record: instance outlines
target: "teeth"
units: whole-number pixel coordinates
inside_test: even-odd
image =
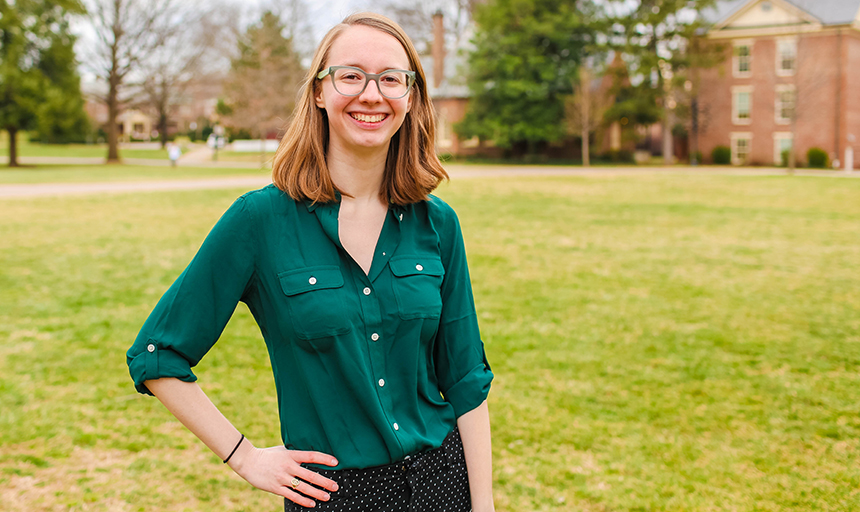
[[[382,121],[386,117],[385,114],[370,115],[366,115],[357,113],[352,113],[351,116],[355,119],[364,122],[369,122],[373,123]]]

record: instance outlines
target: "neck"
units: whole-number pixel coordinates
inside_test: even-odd
[[[327,166],[334,184],[341,191],[358,200],[368,201],[378,198],[381,189],[387,155],[388,147],[368,149],[364,151],[346,151],[330,146],[327,155]]]

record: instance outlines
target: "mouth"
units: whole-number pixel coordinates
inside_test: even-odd
[[[388,114],[375,114],[371,115],[358,113],[350,113],[349,115],[354,119],[361,122],[366,123],[377,123],[381,122],[388,117]]]

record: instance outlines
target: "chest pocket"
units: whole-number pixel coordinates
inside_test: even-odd
[[[433,255],[400,255],[392,257],[388,264],[394,277],[393,286],[400,316],[404,319],[425,318],[440,318],[442,306],[441,293],[441,286],[444,273],[444,269],[440,257]]]
[[[282,290],[286,296],[294,331],[299,338],[307,340],[342,335],[351,331],[350,316],[346,310],[344,281],[340,268],[336,266],[315,266],[279,273],[278,276]]]

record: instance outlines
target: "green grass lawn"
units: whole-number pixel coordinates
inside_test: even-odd
[[[46,144],[30,142],[25,132],[18,135],[17,155],[21,157],[59,157],[82,158],[107,158],[107,144]],[[167,149],[139,149],[132,147],[127,148],[120,146],[120,158],[127,158],[169,160]],[[0,156],[5,157],[9,156],[9,138],[5,131],[0,138]]]
[[[243,152],[218,150],[218,161],[245,162],[249,162],[253,163],[260,162],[261,157],[259,152]],[[274,151],[265,153],[264,161],[270,166],[275,155]]]
[[[844,511],[860,509],[860,271],[860,180],[776,176],[658,175],[468,179],[445,185],[438,193],[458,210],[464,230],[483,335],[496,378],[490,398],[498,511]],[[0,201],[0,417],[0,486],[4,510],[275,511],[282,505],[278,498],[255,490],[228,469],[152,398],[135,395],[123,355],[152,306],[185,266],[214,222],[242,190],[224,190]],[[278,443],[277,407],[265,345],[247,309],[241,304],[219,343],[197,368],[202,387],[244,434],[260,446]]]
[[[9,168],[0,166],[0,184],[58,183],[130,181],[209,178],[232,176],[270,176],[272,171],[266,169],[205,167],[198,168],[190,167],[174,167],[119,165],[52,165],[46,164],[31,167]]]

